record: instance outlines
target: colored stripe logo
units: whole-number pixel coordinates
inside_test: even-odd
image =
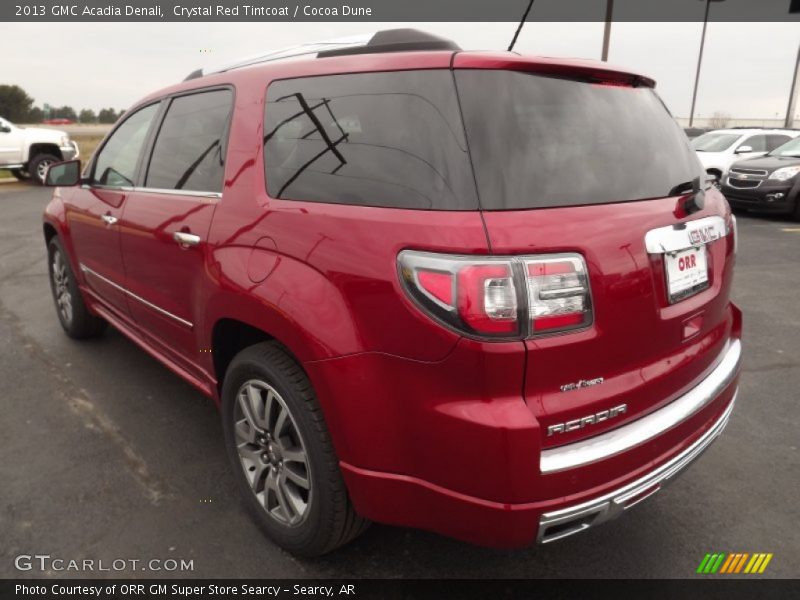
[[[707,553],[697,568],[696,573],[703,574],[760,574],[764,573],[773,556],[773,553]]]

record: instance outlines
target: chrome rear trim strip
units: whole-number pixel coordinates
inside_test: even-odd
[[[90,274],[118,290],[127,296],[143,304],[165,316],[178,322],[190,329],[194,328],[192,323],[167,311],[144,299],[93,270],[81,263],[80,267],[83,272]]]
[[[712,242],[726,236],[728,232],[723,218],[719,216],[709,216],[680,224],[664,226],[648,231],[645,235],[645,244],[647,252],[651,254],[660,254],[677,251]]]
[[[669,461],[637,480],[602,496],[583,503],[543,514],[540,518],[537,542],[547,543],[564,538],[617,517],[627,510],[660,490],[700,456],[722,432],[727,424],[733,409],[738,393],[738,389],[728,406],[718,420],[691,446]]]
[[[696,386],[683,395],[666,406],[628,424],[602,434],[584,440],[541,451],[540,468],[543,475],[584,466],[627,451],[665,432],[696,413],[718,396],[734,379],[738,371],[741,358],[741,342],[737,339],[732,339],[727,345],[721,360],[711,373]]]

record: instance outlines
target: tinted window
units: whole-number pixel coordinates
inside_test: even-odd
[[[704,134],[692,140],[690,145],[694,150],[702,152],[721,152],[730,148],[741,136],[740,134],[722,133],[712,133]]]
[[[784,144],[792,139],[790,136],[774,134],[767,136],[767,150],[771,151],[775,149]]]
[[[171,103],[158,133],[152,154],[145,186],[153,188],[211,192],[221,192],[224,173],[224,140],[232,104],[232,92],[228,90],[216,90],[174,98]]]
[[[490,210],[607,203],[667,196],[701,175],[702,169],[695,153],[689,147],[686,137],[652,89],[602,85],[566,79],[551,78],[527,73],[490,70],[456,71],[456,75],[482,208]]]
[[[137,163],[151,124],[158,109],[158,103],[143,108],[130,116],[117,128],[102,148],[96,158],[93,176],[93,183],[110,186],[134,186]]]
[[[783,156],[800,157],[800,137],[794,139],[777,148],[770,155],[779,156]]]
[[[753,152],[767,152],[767,135],[755,135],[749,137],[744,140],[740,146],[750,146]]]
[[[327,76],[273,82],[268,88],[264,133],[265,170],[268,192],[276,198],[375,206],[422,209],[453,210],[477,208],[477,201],[452,78],[450,71],[433,70]]]

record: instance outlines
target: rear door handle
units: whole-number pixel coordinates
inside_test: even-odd
[[[183,247],[197,246],[201,240],[200,236],[193,234],[179,231],[175,231],[173,235],[173,239],[180,245]]]
[[[101,215],[101,219],[105,222],[105,224],[110,226],[114,225],[118,222],[118,218],[113,216],[109,214]]]

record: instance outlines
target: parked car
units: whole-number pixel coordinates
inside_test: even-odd
[[[741,314],[729,298],[735,258],[735,222],[720,191],[703,185],[705,174],[685,136],[654,93],[652,79],[596,62],[462,51],[452,42],[419,32],[392,29],[361,40],[299,48],[190,78],[144,98],[112,130],[81,175],[77,160],[50,167],[47,182],[58,186],[43,216],[52,287],[60,325],[74,339],[98,335],[108,322],[220,405],[227,450],[241,495],[260,526],[281,546],[302,556],[325,553],[357,536],[370,520],[430,530],[475,543],[506,547],[559,540],[619,515],[669,483],[721,433],[733,409],[739,377]]]
[[[757,129],[734,128],[716,130],[704,134],[691,140],[690,144],[697,153],[701,163],[708,173],[716,178],[718,182],[722,182],[732,163],[739,160],[761,156],[794,138],[800,135],[800,130],[780,129]]]
[[[79,156],[79,150],[77,144],[64,132],[48,129],[24,127],[19,127],[0,117],[0,168],[9,170],[13,176],[22,181],[32,179],[36,183],[42,183],[44,175],[48,166],[56,162],[74,159]]]
[[[18,127],[0,116],[0,169],[8,169],[13,176],[22,181],[32,180],[40,185],[44,180],[44,175],[50,165],[60,161],[77,159],[80,155],[77,145],[65,132],[52,129],[41,129],[34,127]]]
[[[53,118],[47,119],[42,121],[42,124],[49,125],[70,125],[74,123],[74,121],[70,119],[66,118]]]
[[[723,193],[732,207],[742,209],[752,209],[760,211],[791,215],[800,222],[800,145],[800,136],[775,149],[763,157],[736,162],[732,166],[722,188]]]

